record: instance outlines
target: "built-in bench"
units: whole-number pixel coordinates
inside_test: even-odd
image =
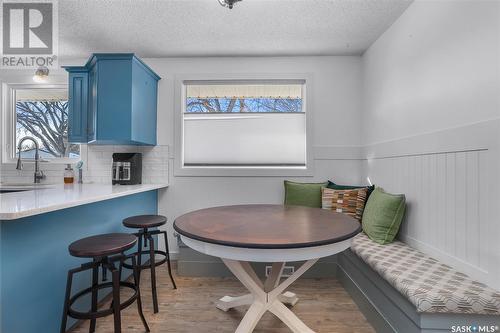
[[[398,241],[385,245],[381,245],[371,240],[362,232],[354,238],[351,249],[338,256],[338,263],[340,267],[339,277],[372,324],[381,332],[402,332],[406,333],[419,332],[451,332],[454,325],[458,330],[455,332],[463,332],[463,326],[470,327],[471,332],[478,332],[480,326],[489,327],[482,332],[497,332],[500,325],[500,293],[479,282],[473,280],[467,276],[407,245]]]
[[[480,332],[471,330],[475,326],[490,327],[483,332],[500,332],[494,328],[500,325],[500,293],[433,259],[399,241],[384,245],[377,244],[362,233],[355,237],[351,249],[338,255],[322,259],[314,268],[307,277],[326,277],[337,276],[368,319],[378,332],[423,333],[451,332],[454,326],[457,332]],[[220,260],[197,252],[185,246],[179,238],[180,251],[178,261],[179,274],[183,276],[232,276]],[[265,263],[254,266],[258,273],[263,276],[265,269]],[[297,268],[302,263],[294,262],[286,264]]]

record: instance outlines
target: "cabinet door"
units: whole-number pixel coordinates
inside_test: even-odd
[[[88,142],[96,141],[96,131],[97,123],[96,125],[97,117],[97,66],[93,66],[89,72],[89,97],[88,101],[89,105],[87,119],[87,138]]]
[[[85,72],[75,72],[69,74],[69,102],[68,125],[68,141],[72,143],[87,143],[87,121],[88,99],[88,74]]]
[[[133,73],[132,92],[132,140],[138,144],[149,145],[156,145],[157,135],[157,87],[158,83],[156,78],[146,71],[144,70],[142,66],[135,65]]]

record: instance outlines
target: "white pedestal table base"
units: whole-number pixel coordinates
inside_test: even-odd
[[[258,277],[249,262],[226,259],[222,258],[223,262],[238,279],[251,293],[237,297],[225,296],[218,301],[216,305],[219,310],[227,311],[232,308],[244,305],[251,305],[234,333],[248,333],[252,332],[263,315],[266,311],[270,311],[288,326],[294,333],[313,333],[315,332],[304,324],[285,304],[293,306],[297,303],[298,299],[294,293],[284,291],[319,260],[315,259],[308,260],[290,276],[280,283],[282,273],[285,263],[281,262],[273,263],[271,272],[264,283]]]

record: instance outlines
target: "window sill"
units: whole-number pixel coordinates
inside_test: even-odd
[[[176,165],[174,169],[174,176],[179,177],[313,177],[313,167],[309,165],[305,167],[284,167],[278,166],[274,167],[270,166],[254,167],[232,167],[214,166],[184,167]]]

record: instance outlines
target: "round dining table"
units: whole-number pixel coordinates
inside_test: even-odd
[[[219,309],[225,311],[235,307],[246,305],[250,306],[235,332],[240,333],[252,332],[265,312],[270,311],[288,326],[293,332],[308,333],[314,332],[295,315],[286,305],[293,306],[299,299],[293,292],[285,292],[287,288],[310,268],[320,259],[343,251],[350,247],[353,237],[361,231],[360,222],[348,215],[329,210],[297,206],[254,204],[216,207],[198,210],[179,216],[174,223],[174,229],[179,233],[184,244],[195,250],[204,254],[221,258],[225,265],[248,290],[249,294],[238,296],[224,296],[215,304]],[[270,272],[263,282],[251,266],[250,262],[259,262],[272,263]],[[305,261],[291,276],[281,279],[285,262]]]

